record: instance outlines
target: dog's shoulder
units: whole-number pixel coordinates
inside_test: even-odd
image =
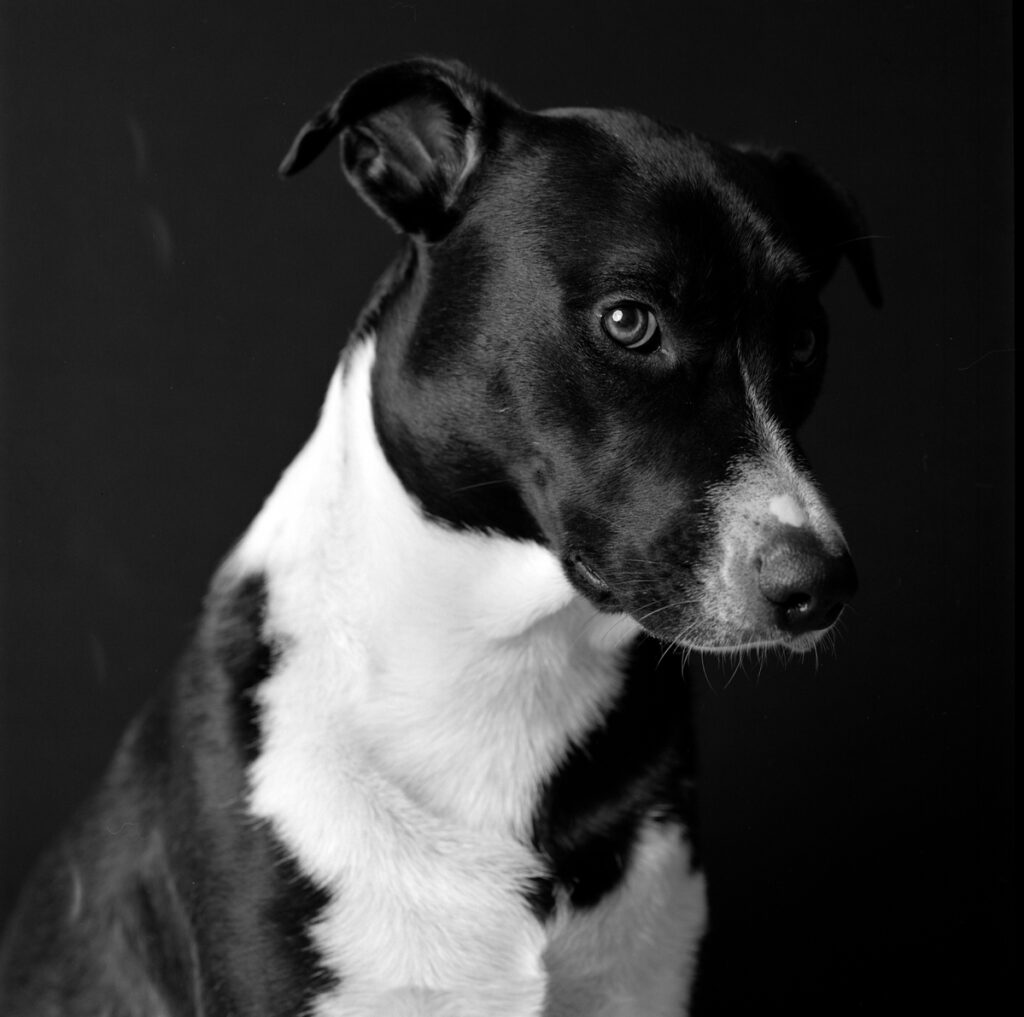
[[[22,892],[4,947],[0,1001],[4,1014],[15,1015],[54,1012],[71,1015],[105,1012],[156,1015],[188,1011],[196,973],[194,939],[181,894],[168,862],[168,834],[161,818],[164,804],[161,773],[153,764],[154,733],[166,723],[165,701],[153,703],[128,731],[102,784],[38,863]]]
[[[208,599],[207,610],[173,678],[128,728],[99,787],[35,868],[20,897],[3,949],[0,1011],[12,1017],[49,1012],[80,1016],[104,1012],[151,1017],[212,1012],[259,1014],[289,1012],[295,1002],[327,987],[331,979],[319,966],[306,937],[308,923],[325,901],[321,893],[301,872],[269,828],[248,815],[245,772],[252,755],[252,693],[269,671],[274,651],[262,634],[264,591],[260,575],[217,577]]]

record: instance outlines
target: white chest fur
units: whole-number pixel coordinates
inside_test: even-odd
[[[538,786],[618,691],[620,650],[637,630],[628,618],[600,615],[573,593],[553,555],[539,546],[488,535],[456,533],[425,519],[390,470],[376,440],[368,397],[374,346],[369,338],[351,350],[345,370],[334,375],[317,430],[237,548],[229,567],[266,575],[268,630],[282,650],[277,667],[259,691],[262,747],[251,773],[251,813],[269,822],[303,872],[331,895],[312,935],[325,964],[340,975],[337,989],[317,1001],[316,1014],[349,1017],[368,1015],[534,1015],[678,1013],[684,960],[703,921],[700,884],[688,875],[685,848],[675,830],[648,830],[627,883],[584,917],[562,915],[546,929],[530,911],[523,893],[540,871],[527,841]],[[645,954],[668,972],[659,980],[636,956],[640,929],[658,945]]]

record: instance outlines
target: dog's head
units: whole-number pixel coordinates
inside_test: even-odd
[[[406,489],[439,521],[541,542],[550,548],[579,592],[603,609],[628,612],[654,635],[691,647],[722,649],[774,644],[805,650],[834,622],[857,582],[844,539],[792,438],[814,403],[825,366],[829,332],[819,293],[845,254],[872,302],[881,300],[866,228],[853,198],[799,155],[720,145],[633,113],[590,109],[524,111],[457,64],[421,59],[379,69],[361,78],[300,132],[281,170],[296,173],[340,135],[343,170],[368,203],[410,239],[407,251],[367,314],[379,337],[374,379],[374,413],[381,444]]]

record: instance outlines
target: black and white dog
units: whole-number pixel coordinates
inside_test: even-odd
[[[281,170],[296,173],[338,136],[347,179],[406,239],[341,354],[314,434],[215,577],[198,633],[173,683],[130,729],[97,796],[36,871],[5,941],[0,1010],[5,1015],[412,1017],[657,1017],[684,1014],[705,912],[703,880],[694,854],[691,743],[679,653],[771,647],[807,651],[835,621],[856,582],[842,534],[792,439],[819,391],[828,333],[818,293],[846,254],[872,302],[880,297],[866,230],[853,199],[797,154],[727,147],[629,112],[586,109],[527,112],[456,64],[420,58],[367,73],[301,131]]]

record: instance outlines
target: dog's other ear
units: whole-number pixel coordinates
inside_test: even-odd
[[[814,273],[822,286],[832,277],[842,255],[848,257],[860,284],[872,305],[879,307],[883,301],[870,235],[865,218],[856,199],[846,188],[832,180],[809,160],[795,152],[759,149],[746,146],[738,146],[772,181],[781,209]]]
[[[401,231],[436,239],[448,231],[455,218],[457,201],[479,158],[480,134],[485,106],[492,108],[502,99],[458,62],[421,58],[378,68],[357,79],[348,89],[302,128],[280,167],[281,176],[292,176],[313,161],[336,136],[340,136],[343,168],[350,181],[371,207]]]

